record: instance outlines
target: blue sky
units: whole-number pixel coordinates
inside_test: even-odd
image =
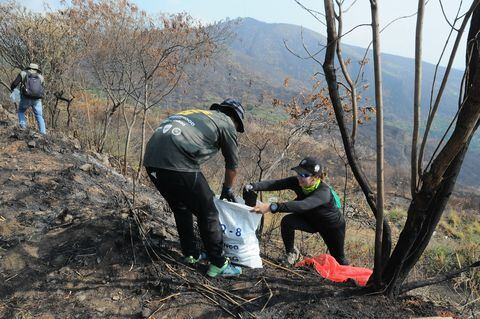
[[[150,13],[166,12],[170,13],[185,12],[204,22],[213,22],[227,18],[250,17],[269,23],[286,23],[300,25],[325,35],[324,26],[303,9],[293,0],[165,0],[161,1],[149,0],[133,0],[138,6]],[[443,15],[438,0],[431,0],[427,2],[424,26],[424,36],[423,59],[428,62],[435,64],[438,60],[450,28]],[[414,38],[416,16],[399,20],[386,29],[382,34],[381,45],[382,52],[409,57],[414,57]],[[417,0],[389,0],[380,2],[380,22],[383,27],[395,18],[411,15],[417,10]],[[354,2],[354,4],[344,15],[345,31],[359,24],[365,24],[370,22],[369,0],[345,0],[344,9]],[[369,44],[371,37],[371,29],[367,27],[361,27],[345,37],[344,41],[349,44],[365,47]],[[459,1],[445,0],[443,4],[448,18],[453,22]],[[41,11],[43,6],[43,0],[18,0],[24,5],[36,11]],[[322,12],[323,8],[323,0],[299,0],[307,7]],[[462,69],[464,65],[465,38],[460,48],[454,66]],[[58,6],[59,0],[48,0],[47,2],[54,8]],[[462,14],[472,1],[466,0],[462,9]],[[444,60],[441,64],[445,65],[448,61]]]

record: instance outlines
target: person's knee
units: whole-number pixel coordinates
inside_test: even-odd
[[[216,231],[220,229],[220,222],[219,217],[217,212],[212,212],[204,216],[199,216],[198,221],[199,225],[203,226],[207,229],[211,231]]]
[[[36,105],[33,107],[33,111],[36,116],[41,117],[43,116],[42,106],[40,105]]]
[[[286,215],[288,216],[284,216],[281,221],[281,228],[291,228],[291,220],[290,215]]]
[[[25,104],[21,105],[23,104],[19,105],[18,109],[18,113],[25,113],[27,110],[29,106]]]
[[[169,203],[169,205],[175,217],[178,217],[183,218],[186,216],[190,217],[191,213],[192,214],[190,210],[187,207],[187,206],[182,203]]]

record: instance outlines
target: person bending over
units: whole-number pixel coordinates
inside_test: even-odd
[[[224,198],[230,201],[236,201],[232,189],[238,164],[238,151],[237,132],[244,132],[244,109],[240,103],[232,99],[228,99],[219,104],[213,104],[209,110],[197,109],[183,111],[169,117],[160,124],[146,146],[144,165],[151,180],[168,203],[173,212],[180,240],[181,247],[185,262],[193,265],[205,257],[198,249],[195,240],[193,225],[193,214],[197,216],[200,233],[210,264],[207,274],[211,277],[241,275],[241,268],[234,266],[223,254],[223,243],[222,232],[219,220],[219,214],[214,204],[214,194],[200,169],[200,165],[210,159],[220,150],[225,160],[225,178],[220,199]]]

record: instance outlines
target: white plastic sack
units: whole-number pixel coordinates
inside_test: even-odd
[[[260,253],[259,244],[255,232],[260,222],[261,218],[260,214],[250,213],[251,207],[242,204],[229,202],[215,198],[214,201],[219,213],[219,217],[223,233],[224,249],[225,256],[229,256],[233,263],[243,266],[253,268],[262,268],[262,261],[260,257]]]
[[[10,95],[10,98],[13,103],[19,103],[20,101],[20,91],[16,88],[15,88]]]

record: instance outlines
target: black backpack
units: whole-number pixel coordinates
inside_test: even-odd
[[[40,74],[36,73],[28,72],[26,72],[25,79],[24,77],[22,88],[22,93],[25,97],[33,99],[39,99],[43,97],[44,93],[44,89]]]

